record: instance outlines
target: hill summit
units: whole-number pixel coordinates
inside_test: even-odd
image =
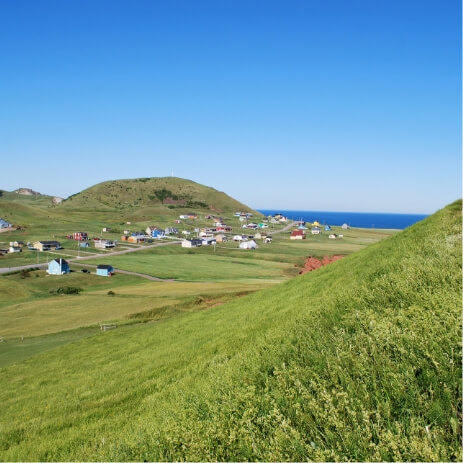
[[[63,203],[63,207],[84,208],[92,207],[99,209],[123,209],[137,207],[153,207],[169,209],[201,209],[219,213],[229,211],[243,211],[256,212],[247,206],[232,198],[226,194],[215,189],[189,180],[173,177],[154,177],[152,178],[141,178],[106,181],[93,186],[67,198]]]

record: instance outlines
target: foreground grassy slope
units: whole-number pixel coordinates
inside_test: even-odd
[[[153,324],[82,340],[1,370],[0,381],[0,456],[2,460],[309,460],[461,460],[461,201],[405,231],[324,268],[222,306]]]

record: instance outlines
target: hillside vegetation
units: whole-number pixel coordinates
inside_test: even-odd
[[[235,200],[224,193],[189,180],[171,177],[163,177],[159,178],[145,178],[109,181],[98,184],[70,197],[63,202],[62,207],[76,209],[84,207],[94,207],[98,209],[124,209],[136,207],[158,207],[162,205],[162,209],[201,209],[219,213],[226,211],[248,211],[256,213],[247,206]]]
[[[139,461],[174,460],[370,460],[461,461],[461,200],[408,229],[321,269],[215,308],[81,340],[0,370],[0,459],[5,460],[135,460]]]

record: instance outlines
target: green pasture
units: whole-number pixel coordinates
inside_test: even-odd
[[[0,377],[0,458],[7,461],[363,461],[461,461],[461,202],[457,202],[396,236],[370,246],[322,269],[206,310],[188,311],[155,323],[132,325],[63,345],[2,369]],[[148,287],[143,284],[134,286],[143,295]],[[106,288],[98,288],[94,297],[103,297]]]

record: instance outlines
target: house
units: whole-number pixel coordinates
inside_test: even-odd
[[[299,239],[306,239],[305,231],[296,229],[297,230],[293,230],[291,233],[290,239],[294,239],[292,240]]]
[[[211,237],[203,237],[201,240],[201,244],[204,245],[212,245],[216,244],[216,239],[215,239]]]
[[[146,230],[146,234],[151,237],[154,238],[158,239],[164,237],[165,233],[165,231],[157,227],[152,226],[148,226]]]
[[[335,234],[331,234],[327,237],[330,239],[336,239],[337,237],[337,235]]]
[[[302,224],[297,227],[299,230],[307,230],[307,227],[304,225]]]
[[[101,264],[97,266],[96,274],[100,276],[112,276],[114,273],[114,269],[111,265]]]
[[[84,242],[80,242],[79,245],[78,243],[79,247],[83,248],[87,248],[91,246],[90,245],[89,242],[85,241],[82,241]]]
[[[321,224],[317,221],[314,221],[313,223],[313,227],[319,227],[320,225]]]
[[[340,239],[342,239],[344,235],[343,234],[339,234],[338,237]]]
[[[268,244],[272,243],[272,237],[270,236],[266,236],[263,240],[264,244]]]
[[[129,235],[131,233],[130,230],[124,230],[123,233],[125,235]]]
[[[17,246],[12,246],[11,243],[8,249],[8,253],[13,253],[22,252],[22,248]]]
[[[66,274],[70,272],[69,264],[66,260],[59,258],[61,259],[55,259],[48,263],[48,267],[47,272],[50,275],[61,275]]]
[[[230,232],[232,231],[232,227],[223,224],[221,225],[216,227],[216,231],[219,232]]]
[[[228,240],[228,238],[223,234],[218,234],[214,236],[216,237],[215,238],[217,243],[227,242]]]
[[[157,229],[159,228],[155,226],[148,226],[145,231],[146,235],[151,236],[152,236],[152,232]]]
[[[320,234],[320,228],[319,228],[315,226],[316,227],[312,227],[311,232],[312,235],[316,235]]]
[[[145,241],[145,237],[142,235],[138,235],[134,234],[127,238],[127,242],[133,243],[136,244],[141,243]]]
[[[273,217],[270,219],[270,223],[274,224],[278,224],[279,222],[278,220]]]
[[[167,235],[175,235],[179,234],[179,232],[178,228],[172,227],[166,227],[164,232],[166,236]]]
[[[258,228],[262,229],[267,228],[268,228],[268,224],[262,222],[258,224]]]
[[[45,251],[61,249],[61,244],[57,241],[38,241],[34,242],[34,248],[38,251]]]
[[[261,233],[259,231],[255,233],[254,236],[255,239],[261,239],[262,237]]]
[[[196,220],[198,218],[197,214],[191,212],[187,214],[187,218],[191,220]]]
[[[94,242],[95,248],[104,249],[113,248],[116,246],[116,242],[112,240],[100,239],[96,239],[98,240],[94,240]]]
[[[80,241],[84,241],[88,240],[88,234],[85,232],[76,232],[74,233],[73,234],[73,239],[76,240]]]
[[[182,219],[188,219],[188,215],[179,215],[179,218]]]
[[[242,235],[237,235],[233,236],[233,241],[243,241],[243,239]]]
[[[324,230],[327,231],[331,231],[331,227],[329,225],[325,225]]]
[[[102,229],[102,232],[111,232],[111,228],[105,227]]]
[[[13,241],[9,243],[10,246],[22,248],[24,246],[24,242],[20,241]]]
[[[202,240],[200,239],[194,238],[192,239],[188,239],[182,240],[182,247],[187,248],[198,247],[202,245]]]
[[[257,228],[257,224],[255,223],[249,223],[248,225],[247,223],[247,228],[250,229],[255,229]]]
[[[345,230],[349,228],[349,225],[346,223],[345,223],[340,227]]]
[[[181,233],[184,235],[189,236],[187,235],[191,235],[191,232],[187,230],[183,230]]]
[[[0,219],[0,229],[11,228],[14,226],[10,223],[1,218]]]
[[[254,240],[250,240],[248,241],[244,241],[239,244],[240,249],[257,249],[258,247],[258,246]]]
[[[176,224],[180,224],[181,222],[181,220],[177,219],[175,221]]]

